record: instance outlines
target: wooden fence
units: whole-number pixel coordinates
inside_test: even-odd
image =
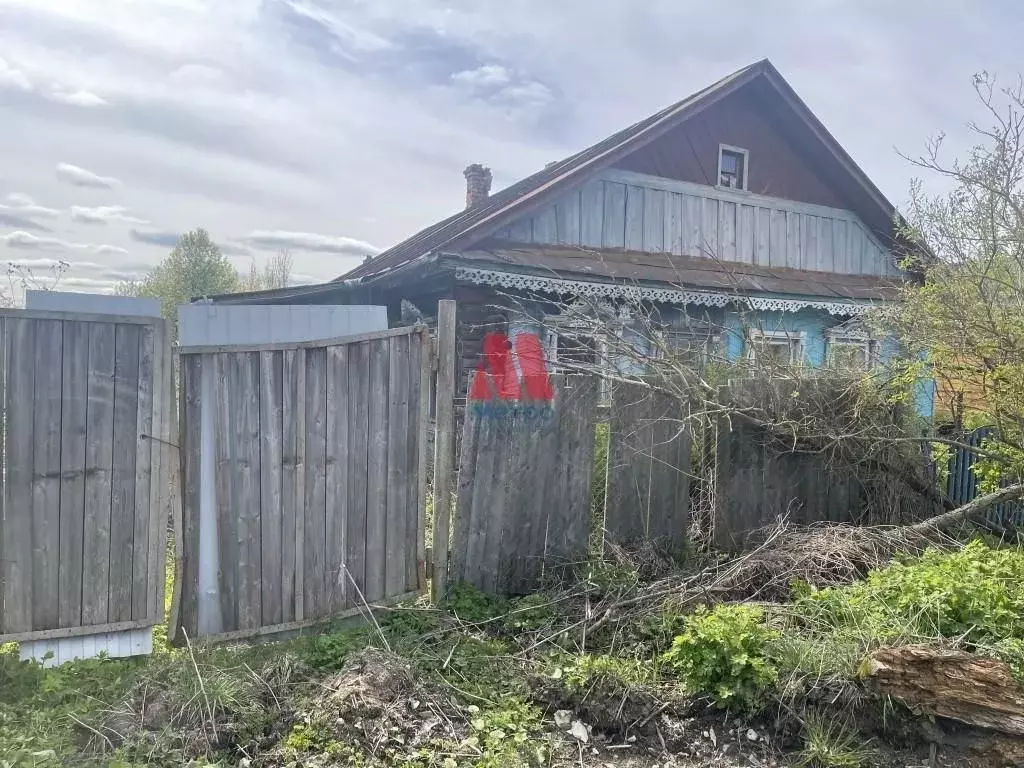
[[[679,552],[685,544],[689,522],[689,501],[691,470],[692,425],[687,422],[686,405],[676,397],[641,385],[618,382],[613,385],[609,419],[609,442],[606,495],[605,536],[607,542],[628,543],[643,539],[659,541],[666,550]]]
[[[424,586],[425,458],[431,347],[428,331],[405,328],[322,342],[237,347],[196,347],[180,349],[184,494],[172,628],[172,638],[204,636],[224,639],[295,629],[358,611],[362,604],[409,596]]]
[[[576,561],[586,555],[589,529],[590,491],[598,391],[596,383],[590,376],[554,376],[555,401],[535,403],[478,402],[467,405],[461,449],[456,519],[450,576],[453,582],[466,582],[486,591],[500,593],[524,593],[536,587],[546,568]]]
[[[157,319],[59,312],[6,310],[0,312],[0,398],[4,408],[2,498],[0,521],[0,641],[29,641],[135,629],[159,624],[163,617],[163,572],[166,524],[170,510],[172,462],[167,450],[172,438],[170,358],[165,321]]]

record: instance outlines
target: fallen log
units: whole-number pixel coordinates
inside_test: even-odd
[[[878,650],[866,659],[861,668],[861,675],[878,693],[894,696],[916,713],[951,719],[968,725],[1018,737],[1024,737],[1024,687],[1013,678],[1007,665],[999,660],[980,657],[965,652],[924,646],[904,646]]]

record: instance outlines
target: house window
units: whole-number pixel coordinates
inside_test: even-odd
[[[747,150],[720,144],[718,168],[718,182],[719,186],[742,190],[747,190],[747,178],[749,155]]]
[[[832,336],[828,338],[827,357],[828,364],[839,369],[852,370],[868,370],[875,366],[876,358],[876,341],[855,337]]]
[[[715,356],[716,348],[720,340],[714,335],[692,332],[666,331],[656,333],[655,346],[652,352],[652,357],[680,364],[687,368],[698,370],[704,368],[711,358]]]
[[[776,365],[781,366],[795,364],[801,362],[803,357],[803,334],[796,332],[751,330],[748,337],[747,350],[747,358],[759,364]]]

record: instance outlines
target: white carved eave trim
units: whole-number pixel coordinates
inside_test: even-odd
[[[761,296],[742,296],[724,293],[638,286],[634,284],[584,281],[465,267],[458,267],[456,271],[456,279],[479,285],[485,285],[513,290],[529,291],[594,298],[618,299],[635,302],[647,301],[657,303],[722,307],[732,304],[744,304],[754,310],[794,312],[804,309],[819,309],[836,316],[852,316],[861,314],[870,309],[870,304]]]

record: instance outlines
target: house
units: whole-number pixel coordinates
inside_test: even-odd
[[[392,322],[399,323],[404,299],[429,317],[440,298],[456,299],[462,389],[479,358],[483,333],[498,326],[556,328],[575,296],[614,305],[642,303],[653,307],[676,343],[704,354],[713,348],[730,359],[759,354],[818,365],[832,359],[871,365],[880,346],[855,320],[872,303],[896,298],[900,283],[911,277],[899,267],[911,246],[901,239],[895,208],[842,148],[768,60],[748,66],[576,154],[549,165],[505,189],[491,194],[491,171],[477,163],[466,168],[466,206],[326,284],[220,298],[232,302],[386,303]],[[549,351],[558,359],[557,333]]]

